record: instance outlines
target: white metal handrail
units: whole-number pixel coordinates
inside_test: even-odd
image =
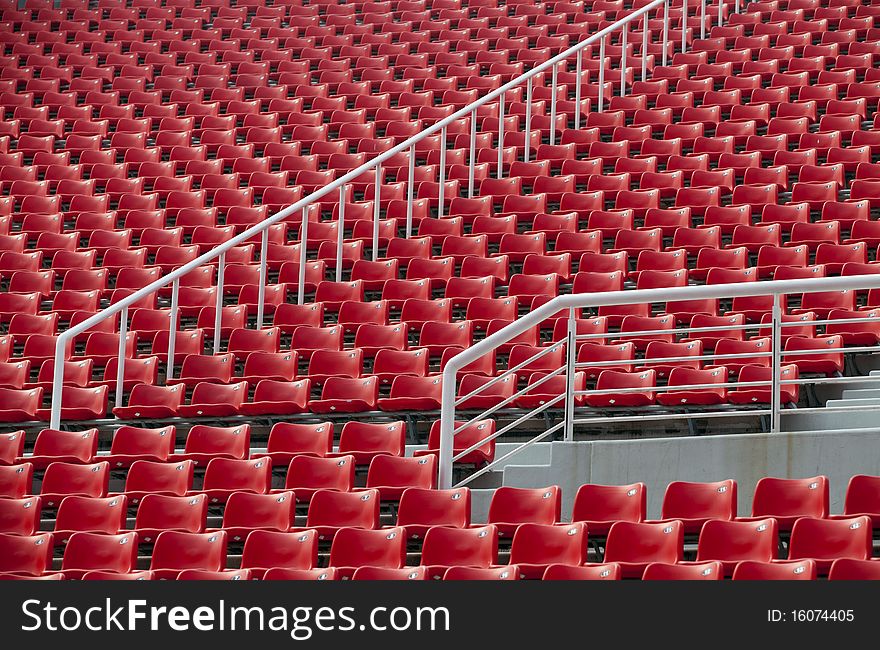
[[[397,153],[409,152],[409,169],[407,188],[406,237],[412,234],[416,145],[435,133],[441,133],[440,152],[440,217],[443,212],[447,126],[463,119],[470,119],[470,150],[467,196],[472,197],[474,192],[475,150],[477,109],[491,102],[499,101],[498,149],[499,155],[498,177],[503,175],[502,153],[504,140],[504,93],[526,84],[526,109],[523,146],[525,161],[529,160],[531,145],[531,115],[534,78],[549,69],[552,73],[551,88],[551,115],[556,116],[558,66],[576,55],[577,62],[575,128],[580,128],[583,50],[598,41],[604,54],[606,37],[620,30],[624,44],[631,23],[642,17],[643,45],[647,44],[649,32],[647,16],[663,7],[662,60],[666,65],[669,39],[671,0],[653,0],[526,72],[343,175],[288,207],[252,226],[225,242],[61,333],[56,341],[50,415],[50,427],[60,427],[64,374],[65,350],[75,337],[106,320],[120,314],[120,341],[115,396],[117,406],[122,404],[125,361],[124,343],[130,306],[171,284],[167,378],[173,378],[175,335],[178,330],[180,278],[201,266],[217,259],[217,276],[213,350],[219,352],[224,286],[225,255],[231,249],[256,237],[260,238],[260,262],[257,313],[257,330],[263,327],[267,278],[268,228],[302,212],[297,290],[297,302],[303,304],[309,221],[308,209],[313,203],[339,190],[337,260],[337,275],[341,266],[346,186],[356,179],[375,170],[375,186],[372,240],[374,261],[378,256],[382,164]],[[603,55],[599,69],[598,111],[603,111],[605,63]],[[687,3],[682,8],[682,48],[687,49]],[[626,93],[625,46],[620,69],[621,95]],[[642,51],[642,80],[647,78],[646,51]],[[555,121],[550,119],[551,143],[555,143]],[[723,0],[719,0],[719,25],[723,18]]]
[[[819,350],[782,350],[782,328],[809,325],[814,321],[783,322],[782,295],[851,290],[880,289],[880,274],[740,283],[563,295],[556,297],[451,358],[443,370],[438,484],[441,488],[452,487],[452,462],[463,457],[464,453],[454,453],[454,437],[472,422],[495,411],[495,407],[462,424],[456,424],[455,411],[461,400],[457,396],[457,373],[464,367],[560,312],[569,312],[566,337],[565,396],[606,393],[610,391],[588,391],[574,390],[577,340],[596,335],[576,335],[576,310],[608,306],[760,296],[773,296],[771,322],[749,327],[771,329],[771,346],[769,351],[744,354],[712,356],[748,358],[771,357],[771,381],[731,383],[741,386],[771,385],[771,407],[760,412],[770,414],[772,432],[781,431],[781,386],[809,383],[844,383],[855,380],[866,381],[864,377],[853,378],[837,377],[805,381],[800,379],[783,379],[781,373],[784,357],[796,354],[805,356],[831,353],[880,352],[880,347],[873,346],[831,347]],[[566,440],[572,440],[574,425],[580,422],[609,420],[601,417],[588,420],[575,420],[574,399],[566,399],[563,421],[490,464],[490,468],[563,427]],[[662,363],[664,358],[607,362],[633,364]],[[664,392],[664,387],[613,390],[620,393],[645,391]],[[616,420],[669,418],[665,416],[635,416]],[[690,329],[685,327],[674,330],[657,330],[656,334],[672,334]],[[473,445],[473,450],[498,436],[498,432]],[[853,322],[879,322],[880,318],[853,318]],[[848,319],[820,319],[828,323],[847,323]],[[485,467],[469,477],[468,481],[490,469]],[[521,422],[537,413],[537,409],[517,420]],[[852,410],[856,407],[831,407]],[[707,387],[724,387],[721,383]],[[677,389],[693,388],[684,386]]]

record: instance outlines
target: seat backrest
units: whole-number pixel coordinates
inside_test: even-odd
[[[329,566],[344,566],[353,567],[368,566],[392,568],[402,568],[406,561],[406,538],[404,529],[400,527],[373,530],[354,528],[342,528],[334,537],[330,552]]]
[[[505,486],[496,489],[489,507],[488,523],[536,523],[553,524],[559,521],[561,510],[561,489],[557,486],[553,485],[545,488],[538,488],[534,489]]]
[[[827,476],[817,476],[803,479],[792,479],[765,477],[759,480],[755,487],[752,510],[752,516],[809,516],[821,518],[827,517],[829,506],[829,489]]]
[[[712,483],[701,483],[678,481],[673,482],[668,485],[665,493],[661,513],[661,519],[692,518],[700,518],[730,520],[736,516],[737,500],[736,482],[731,479]]]
[[[496,527],[492,524],[477,528],[454,528],[442,526],[436,526],[429,529],[426,534],[422,550],[422,565],[489,567],[496,562],[498,549],[498,532]]]
[[[669,522],[647,523],[615,522],[611,527],[608,536],[605,557],[605,561],[642,562],[661,562],[674,563],[682,560],[683,548],[683,527],[680,521],[674,520]]]

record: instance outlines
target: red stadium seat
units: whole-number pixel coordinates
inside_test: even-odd
[[[732,576],[734,580],[815,580],[817,575],[816,565],[814,560],[804,560],[782,561],[771,563],[752,561],[742,561],[737,564]]]
[[[310,530],[290,533],[265,530],[255,530],[247,536],[242,554],[241,568],[250,570],[254,578],[261,579],[269,572],[277,569],[294,570],[310,570],[317,564],[318,554],[317,534]]]
[[[747,521],[772,517],[777,520],[781,532],[790,532],[796,520],[802,517],[811,517],[823,519],[828,516],[829,503],[828,480],[824,475],[800,479],[790,479],[767,477],[760,479],[756,485],[752,504],[752,517],[739,517],[738,520]]]
[[[449,567],[489,568],[496,563],[498,550],[498,530],[493,524],[465,529],[442,526],[433,526],[425,534],[421,557],[421,564],[426,567],[430,579],[441,579]]]
[[[81,579],[88,572],[98,570],[124,574],[129,573],[136,568],[138,545],[136,532],[126,532],[114,535],[86,532],[75,532],[70,538],[65,549],[61,570],[66,579]]]
[[[180,571],[187,569],[194,569],[206,571],[220,571],[226,568],[227,538],[225,531],[207,533],[190,533],[167,530],[159,534],[153,550],[150,568],[157,579],[175,579]]]
[[[431,527],[444,526],[458,528],[469,528],[471,513],[470,500],[470,492],[468,488],[459,488],[447,490],[439,490],[410,487],[403,491],[398,507],[397,525],[404,528],[408,539],[422,539]]]
[[[329,560],[330,566],[335,567],[342,578],[350,578],[359,567],[373,567],[393,569],[402,569],[406,561],[406,537],[402,528],[396,527],[377,530],[370,530],[355,528],[341,528],[333,539]]]
[[[206,495],[180,496],[174,496],[158,493],[151,493],[144,496],[138,508],[135,523],[135,527],[140,543],[152,544],[163,530],[173,530],[192,533],[202,533],[205,529],[208,503]]]
[[[818,519],[811,517],[802,517],[796,521],[792,528],[788,559],[793,560],[810,558],[815,561],[818,575],[827,575],[834,560],[840,558],[847,558],[861,560],[869,560],[872,554],[872,531],[870,518],[862,516],[848,519]]]
[[[682,560],[683,548],[683,525],[678,520],[656,523],[636,523],[620,521],[614,523],[609,530],[604,561],[620,563],[623,578],[641,578],[647,566],[653,562],[677,563]]]
[[[722,562],[726,577],[732,575],[736,565],[742,561],[769,562],[775,558],[778,550],[778,531],[776,519],[771,518],[747,521],[708,520],[701,529],[697,553],[697,562],[716,560]]]

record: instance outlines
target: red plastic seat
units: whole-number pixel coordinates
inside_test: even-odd
[[[331,540],[339,529],[353,528],[375,529],[379,527],[379,493],[375,490],[366,490],[355,492],[344,492],[322,489],[315,492],[310,503],[305,528],[316,530],[320,540]]]
[[[312,424],[285,422],[277,422],[272,427],[269,434],[266,455],[271,458],[273,466],[287,466],[295,456],[308,455],[322,457],[332,451],[334,428],[333,423],[327,422]]]
[[[109,475],[109,465],[106,461],[93,464],[74,464],[58,462],[50,464],[46,470],[41,487],[40,494],[44,508],[57,508],[65,496],[76,495],[97,498],[106,496],[108,487]]]
[[[193,533],[201,533],[205,531],[208,503],[207,497],[202,494],[187,496],[173,496],[166,494],[153,493],[144,495],[138,508],[135,523],[135,530],[141,543],[153,543],[161,532],[168,530]]]
[[[645,519],[647,507],[647,494],[646,487],[642,482],[629,485],[608,485],[586,484],[580,487],[575,497],[572,514],[572,521],[585,523],[589,534],[601,537],[607,535],[611,525],[616,521],[627,521],[638,523]]]
[[[73,495],[64,498],[61,503],[56,514],[53,538],[55,544],[59,545],[67,542],[71,535],[77,532],[88,532],[114,535],[124,531],[126,524],[126,497],[121,495],[99,498],[95,498]]]
[[[681,561],[683,552],[683,525],[677,520],[657,523],[636,523],[621,521],[615,522],[609,530],[604,558],[606,562],[616,562],[620,565],[622,578],[641,578],[647,566],[653,562],[661,562],[673,564]]]
[[[279,567],[268,569],[262,578],[265,580],[315,580],[319,581],[326,580],[339,580],[337,571],[334,567],[307,569],[290,569]]]
[[[378,405],[381,410],[386,411],[425,410],[435,410],[440,408],[442,381],[440,377],[421,377],[406,375],[394,378],[388,398],[378,398]]]
[[[513,537],[509,563],[518,567],[521,579],[541,579],[548,567],[552,564],[579,566],[586,560],[587,542],[587,527],[581,523],[574,523],[564,526],[525,523],[518,527]]]
[[[777,557],[778,545],[778,529],[776,520],[771,518],[748,521],[709,520],[703,526],[700,532],[697,554],[697,562],[714,560],[722,562],[725,576],[731,576],[737,564],[742,561],[769,562]]]
[[[730,521],[736,517],[736,482],[732,480],[706,483],[675,481],[668,484],[661,509],[661,520],[680,520],[684,528],[684,534],[696,534],[700,532],[705,523],[711,520],[720,521]]]
[[[0,498],[0,533],[9,534],[31,536],[39,531],[41,511],[41,502],[39,497],[30,497],[26,498]]]
[[[355,528],[341,528],[333,539],[330,554],[329,565],[335,567],[342,578],[351,577],[359,567],[373,567],[393,569],[402,569],[406,561],[406,544],[405,531],[399,527],[376,530],[370,530]]]
[[[815,561],[818,575],[827,575],[834,560],[840,558],[847,558],[859,560],[867,560],[871,558],[873,545],[871,521],[869,517],[863,516],[847,519],[819,519],[812,517],[802,517],[793,523],[788,560],[811,559]]]
[[[87,572],[96,570],[107,571],[123,574],[129,573],[136,568],[138,546],[136,533],[128,532],[113,535],[85,532],[75,532],[68,541],[62,562],[61,571],[67,579],[81,579]]]
[[[309,409],[314,413],[346,412],[351,413],[375,410],[378,398],[378,382],[376,377],[357,378],[331,377],[325,383],[323,387],[320,400],[312,399],[309,403]]]
[[[242,460],[219,457],[213,459],[208,462],[204,477],[203,486],[200,492],[206,494],[211,504],[227,502],[231,495],[237,492],[249,492],[259,494],[264,494],[268,492],[271,486],[271,477],[272,471],[271,460],[265,457],[247,460]]]
[[[287,570],[312,570],[318,562],[318,540],[316,532],[311,530],[290,533],[265,530],[255,530],[247,536],[242,554],[241,568],[250,570],[254,578],[262,579],[271,571],[278,569]]]
[[[587,342],[581,344],[578,350],[577,360],[578,366],[586,375],[588,379],[597,379],[602,372],[608,370],[616,370],[622,372],[631,372],[633,368],[633,363],[627,363],[635,360],[635,345],[630,342],[615,344],[607,344]]]
[[[421,539],[431,527],[444,526],[459,528],[467,528],[470,524],[470,492],[468,488],[459,488],[448,490],[438,490],[410,487],[402,491],[398,508],[397,526],[404,527],[408,539]]]
[[[404,491],[411,488],[431,489],[435,487],[436,479],[436,458],[432,456],[425,456],[420,458],[385,455],[378,455],[373,458],[368,471],[366,485],[367,489],[375,489],[379,491],[380,499],[384,501],[399,501]]]
[[[603,370],[599,374],[596,386],[596,391],[612,391],[599,394],[589,393],[585,396],[585,400],[588,405],[594,407],[634,407],[650,405],[654,403],[655,393],[652,389],[656,386],[656,374],[654,370],[649,370],[633,372],[620,372],[613,370]],[[614,392],[622,389],[644,389],[641,391]]]
[[[250,451],[250,424],[228,427],[217,427],[205,425],[193,425],[189,431],[186,440],[183,453],[172,455],[171,462],[178,462],[191,459],[196,466],[206,466],[210,460],[220,457],[235,459],[247,459]]]
[[[231,542],[244,542],[251,532],[257,530],[266,530],[282,532],[287,531],[293,521],[295,500],[292,492],[285,492],[274,494],[256,494],[240,491],[230,495],[224,508],[222,527]]]
[[[761,478],[756,485],[754,493],[751,517],[739,517],[738,520],[749,521],[771,517],[776,519],[782,532],[790,532],[795,522],[800,517],[828,518],[829,491],[828,480],[824,475],[801,479],[790,479],[770,477]]]
[[[671,390],[657,393],[657,402],[665,406],[686,405],[709,405],[722,404],[727,401],[727,388],[720,385],[717,389],[704,387],[711,384],[724,384],[728,382],[728,375],[727,368],[721,367],[702,369],[683,368],[679,367],[671,369],[667,385]],[[702,388],[690,389],[689,387],[698,385],[705,386]]]
[[[489,508],[488,523],[497,526],[499,536],[506,537],[512,537],[520,525],[524,523],[531,523],[552,525],[560,521],[561,505],[561,489],[557,486],[531,489],[503,486],[495,490]]]
[[[609,563],[607,564],[595,564],[583,566],[576,566],[560,564],[555,564],[548,566],[542,578],[544,580],[621,580],[620,566],[615,563]]]
[[[125,493],[130,503],[135,504],[141,501],[148,494],[162,494],[172,496],[183,496],[192,488],[194,463],[191,459],[179,462],[156,462],[141,460],[137,460],[131,466],[126,476]]]
[[[746,365],[739,371],[738,382],[746,383],[765,382],[767,387],[759,386],[749,386],[729,391],[728,396],[729,401],[734,404],[752,404],[756,403],[769,404],[772,400],[772,392],[770,388],[773,372],[771,368],[754,365]],[[792,403],[797,404],[799,397],[799,384],[780,384],[780,395],[781,403],[785,404]],[[796,365],[789,365],[780,367],[780,379],[784,382],[798,379],[798,370]]]
[[[44,429],[37,436],[34,446],[33,455],[27,460],[34,465],[34,469],[44,469],[53,462],[76,463],[88,464],[94,462],[98,446],[98,429],[91,429],[77,432],[59,431],[51,429]]]
[[[691,564],[672,564],[659,562],[648,564],[641,579],[650,581],[655,580],[724,580],[724,574],[721,562],[709,561]]]
[[[486,568],[482,568],[459,566],[449,567],[443,575],[442,580],[517,580],[519,576],[519,568],[515,565],[507,565],[509,566]]]
[[[51,533],[46,533],[30,536],[7,534],[0,534],[0,574],[6,575],[10,574],[24,576],[41,576],[52,567],[52,552],[53,546]]]
[[[223,531],[208,533],[190,533],[167,530],[159,535],[153,550],[150,567],[157,579],[175,579],[180,571],[191,569],[207,571],[220,571],[226,569],[227,534]]]
[[[744,561],[738,563],[732,574],[733,580],[816,580],[817,570],[814,560],[807,560],[801,560],[770,562]]]
[[[429,578],[440,579],[450,567],[488,568],[497,563],[499,529],[491,524],[471,528],[455,528],[444,526],[433,526],[425,533],[421,557],[421,564],[426,567]]]
[[[35,420],[43,399],[43,389],[41,388],[19,390],[6,388],[0,388],[0,422],[22,422]]]
[[[862,560],[847,558],[840,558],[833,561],[828,576],[828,580],[876,580],[880,579],[880,562],[869,560]]]
[[[155,418],[173,417],[178,415],[181,404],[185,395],[184,385],[160,386],[153,386],[146,384],[138,384],[133,387],[128,399],[128,406],[113,408],[113,414],[122,419]]]
[[[290,491],[294,493],[298,501],[309,502],[317,490],[328,489],[345,492],[349,492],[353,489],[355,478],[355,466],[354,457],[350,455],[342,455],[331,458],[317,457],[305,455],[294,456],[290,461],[285,482],[285,491]]]
[[[210,416],[220,417],[238,415],[242,413],[242,405],[247,398],[248,388],[247,382],[240,382],[227,385],[207,382],[198,382],[193,392],[189,404],[181,405],[178,410],[181,415],[189,417]]]
[[[829,376],[837,375],[843,372],[844,367],[843,348],[843,339],[839,334],[825,337],[807,338],[791,336],[785,343],[785,361],[797,366],[800,373],[817,373]],[[823,354],[815,353],[820,350],[833,350]],[[810,353],[797,354],[802,351]]]

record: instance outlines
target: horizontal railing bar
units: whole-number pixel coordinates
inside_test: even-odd
[[[484,419],[501,408],[508,403],[529,392],[533,388],[533,384],[515,392],[514,394],[507,398],[503,402],[488,409],[473,418],[473,420],[477,420]],[[458,405],[457,400],[454,404]],[[564,367],[560,370],[564,371]]]
[[[565,371],[565,367],[562,367],[549,373],[534,383],[529,385],[529,387],[534,388],[544,383],[553,377],[558,375]],[[455,404],[456,406],[475,396],[480,394],[489,383],[487,383],[468,394],[456,400]],[[505,404],[516,397],[512,396],[504,400]]]
[[[712,419],[716,418],[767,415],[771,413],[770,409],[758,409],[750,410],[736,409],[731,410],[707,412],[669,413],[625,416],[609,416],[593,418],[583,418],[574,420],[574,424],[591,424],[601,422],[615,422],[671,420],[680,419]],[[791,410],[792,414],[798,410]]]
[[[458,399],[455,405],[473,396],[478,394],[484,390],[500,381],[536,360],[542,358],[562,345],[566,342],[562,340],[542,349],[539,353],[538,353],[513,367],[508,369],[497,375],[492,379],[467,395]]]

